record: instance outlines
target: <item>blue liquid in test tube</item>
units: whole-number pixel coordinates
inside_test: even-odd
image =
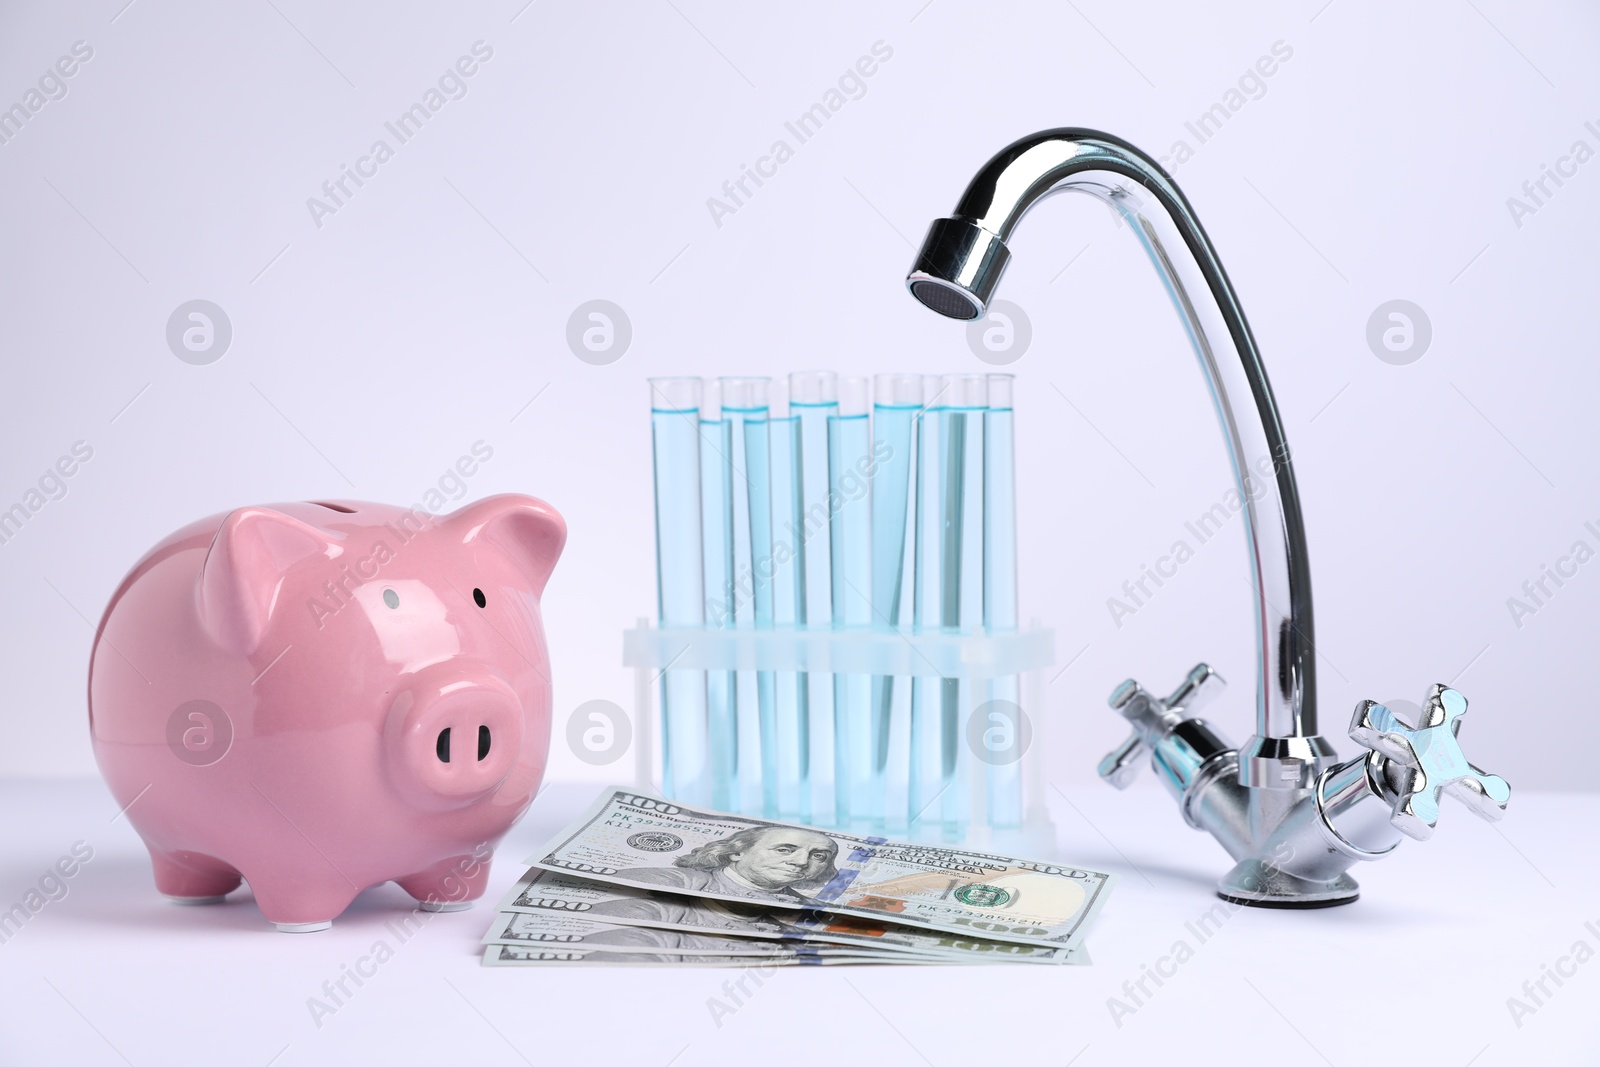
[[[700,421],[701,381],[697,378],[651,378],[651,414],[658,585],[658,621],[662,627],[701,627],[704,621],[700,488]],[[692,804],[712,803],[705,672],[694,670],[664,670],[660,675],[662,783],[666,796]]]
[[[771,518],[768,378],[722,378],[722,415],[729,424],[733,448],[731,455],[733,520],[733,617],[736,628],[771,628],[773,620],[770,569],[773,555]],[[772,671],[738,671],[738,705],[739,811],[777,817],[775,679]]]
[[[801,509],[800,526],[796,538],[801,548],[797,558],[801,569],[801,595],[797,608],[798,624],[811,629],[833,628],[832,521],[829,505],[829,420],[839,413],[837,378],[832,371],[800,371],[789,376],[789,411],[799,422],[798,485]],[[808,743],[801,758],[802,790],[810,805],[810,822],[826,826],[837,825],[834,762],[834,677],[830,672],[801,672],[798,678],[800,722],[799,730]]]
[[[984,375],[951,375],[943,378],[940,419],[941,504],[941,624],[946,633],[975,633],[983,625],[984,531],[984,418],[987,406]],[[941,798],[943,832],[948,840],[961,840],[971,817],[969,781],[976,763],[966,745],[968,721],[986,684],[968,679],[941,679],[942,772],[948,787]]]
[[[914,469],[914,424],[922,405],[923,387],[920,374],[880,374],[875,378],[873,418],[872,531],[873,625],[909,633],[913,627],[913,590],[914,538],[912,534],[911,480]],[[904,833],[909,824],[909,788],[911,749],[911,687],[906,677],[883,675],[873,677],[871,713],[871,820],[875,828]]]
[[[798,416],[778,416],[776,405],[769,426],[773,544],[772,619],[777,627],[797,627],[801,620],[804,594],[803,533],[800,457],[801,453],[801,426]],[[794,671],[775,671],[775,765],[778,819],[808,823],[810,819],[810,799],[805,779],[810,738],[805,727],[805,673]]]
[[[729,423],[720,417],[720,386],[712,382],[704,400],[700,425],[700,494],[702,518],[705,625],[709,628],[728,628],[734,624],[731,606],[733,602],[733,519],[731,458],[733,447]],[[739,763],[736,671],[716,670],[706,673],[712,807],[728,812],[737,808]]]
[[[938,633],[942,628],[943,607],[941,553],[943,520],[941,480],[940,411],[943,389],[939,376],[924,376],[924,407],[916,419],[914,431],[916,436],[914,534],[914,626],[919,633]],[[939,803],[953,785],[944,775],[941,677],[919,674],[911,679],[912,705],[909,799],[912,837],[923,841],[939,836],[944,812]]]
[[[828,419],[829,487],[838,505],[831,522],[834,628],[869,627],[873,621],[871,597],[872,584],[871,435],[867,401],[868,382],[863,378],[846,378],[841,384],[840,414]],[[834,679],[836,822],[855,829],[870,829],[872,772],[871,675],[835,674]]]
[[[984,417],[984,628],[991,634],[1017,630],[1018,612],[1013,389],[1013,375],[992,373],[987,379],[988,409]],[[1023,819],[1022,755],[1028,735],[1023,728],[1019,676],[1009,675],[991,681],[985,733],[988,819],[990,827],[1007,829],[1021,827]]]

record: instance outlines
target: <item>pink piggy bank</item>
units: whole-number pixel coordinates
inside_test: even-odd
[[[289,932],[327,928],[361,890],[392,879],[431,911],[466,907],[484,892],[491,848],[532,803],[548,755],[551,685],[539,600],[565,540],[565,522],[547,503],[523,496],[501,494],[441,516],[374,503],[318,502],[243,508],[181,528],[147,553],[116,589],[98,629],[90,663],[89,712],[95,754],[113,795],[150,850],[157,890],[179,903],[215,903],[246,879],[265,917]]]

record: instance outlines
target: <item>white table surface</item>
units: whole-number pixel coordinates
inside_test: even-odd
[[[809,967],[778,970],[730,1015],[716,1020],[707,1004],[739,970],[661,968],[482,968],[479,945],[496,901],[521,871],[520,861],[594,795],[591,786],[553,784],[499,849],[487,898],[471,911],[438,915],[403,945],[385,923],[407,914],[411,900],[392,884],[364,893],[330,931],[302,936],[275,932],[243,889],[219,907],[177,907],[157,897],[141,844],[99,782],[0,782],[0,911],[19,901],[78,840],[95,850],[60,900],[50,903],[0,947],[0,1064],[453,1064],[625,1063],[637,1067],[707,1064],[1205,1063],[1488,1065],[1600,1063],[1600,957],[1586,962],[1517,1026],[1506,1003],[1583,940],[1600,953],[1600,795],[1515,794],[1506,822],[1490,827],[1449,801],[1436,837],[1355,871],[1364,893],[1355,905],[1307,913],[1239,909],[1203,945],[1185,928],[1214,906],[1211,881],[1229,866],[1218,846],[1182,824],[1169,800],[1148,780],[1124,795],[1096,785],[1051,792],[1060,857],[1124,876],[1089,939],[1094,966]],[[307,1001],[382,940],[395,952],[335,1013],[315,1023]],[[1184,939],[1194,953],[1132,1013],[1115,1021],[1107,1002],[1132,981]]]

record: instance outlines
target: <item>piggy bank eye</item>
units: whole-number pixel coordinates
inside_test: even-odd
[[[399,605],[399,598],[397,593],[392,589],[385,589],[382,594],[382,598],[387,607],[391,609],[397,609]]]
[[[473,588],[473,599],[476,605],[480,608],[486,608],[486,596],[480,588]]]

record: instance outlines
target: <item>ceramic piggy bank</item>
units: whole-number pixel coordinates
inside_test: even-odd
[[[326,928],[363,888],[393,880],[432,911],[465,907],[484,892],[491,848],[532,803],[548,754],[551,687],[539,599],[565,541],[565,523],[549,505],[529,497],[501,494],[444,515],[361,502],[296,503],[243,508],[181,528],[148,552],[116,589],[98,629],[90,663],[89,722],[97,760],[117,802],[150,850],[158,891],[185,903],[217,902],[246,879],[265,917],[290,932]]]

